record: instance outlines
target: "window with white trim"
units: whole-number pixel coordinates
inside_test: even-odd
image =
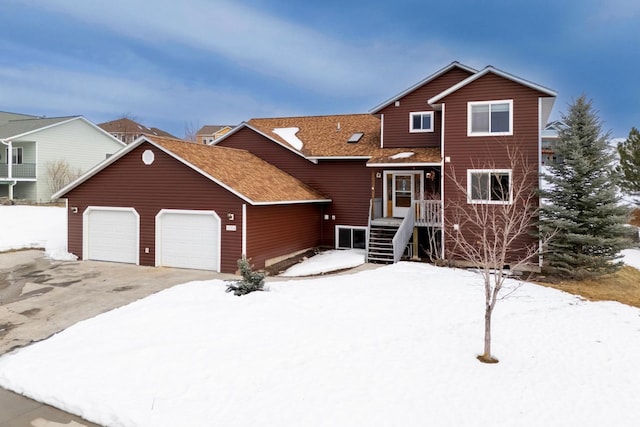
[[[467,198],[469,203],[502,204],[508,204],[512,203],[512,191],[511,187],[512,173],[511,169],[499,169],[495,170],[467,170]]]
[[[410,112],[410,132],[414,133],[423,132],[433,132],[433,111],[426,111],[422,112]]]
[[[336,249],[366,249],[366,242],[367,228],[365,227],[345,226],[336,226]]]
[[[23,162],[23,148],[21,147],[12,147],[12,164],[22,164]],[[9,159],[8,148],[6,150],[5,163],[8,164]]]
[[[498,101],[468,102],[468,136],[488,136],[513,135],[513,100],[502,100]]]

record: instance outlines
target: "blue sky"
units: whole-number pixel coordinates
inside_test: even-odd
[[[572,100],[585,93],[593,102],[606,129],[615,137],[626,137],[632,125],[640,128],[640,3],[636,0],[529,1],[511,0],[483,1],[476,0],[434,1],[423,0],[365,1],[333,0],[306,2],[267,0],[112,0],[100,2],[81,0],[3,0],[0,15],[0,110],[50,116],[82,115],[97,123],[129,115],[146,125],[161,128],[182,137],[186,127],[196,128],[206,124],[236,124],[253,117],[355,113],[365,112],[455,60],[478,69],[491,65],[553,89],[559,93],[551,118],[558,118]]]

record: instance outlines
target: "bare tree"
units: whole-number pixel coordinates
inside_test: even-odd
[[[65,159],[60,159],[53,161],[46,162],[46,169],[48,178],[49,188],[53,195],[69,183],[81,175],[81,169],[73,170],[70,164]]]
[[[191,122],[185,122],[184,133],[184,140],[187,141],[193,142],[197,142],[197,134],[200,127],[199,122],[195,123],[190,121]]]
[[[477,169],[483,171],[504,171],[500,173],[486,172],[471,177],[472,182],[467,186],[467,176],[463,178],[455,174],[453,167],[449,169],[448,177],[459,192],[463,196],[447,205],[447,209],[450,213],[445,220],[445,235],[453,244],[453,248],[446,256],[463,261],[465,265],[475,268],[483,277],[485,302],[484,343],[483,353],[477,358],[484,363],[498,363],[491,353],[492,315],[498,301],[510,294],[513,290],[502,295],[503,285],[510,273],[504,269],[508,266],[510,270],[531,270],[549,236],[534,238],[539,212],[538,182],[537,165],[528,165],[525,157],[519,154],[517,149],[506,146],[510,168],[498,170],[494,164],[485,164]]]

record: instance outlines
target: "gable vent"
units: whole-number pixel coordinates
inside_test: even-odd
[[[352,134],[347,141],[349,143],[355,143],[359,142],[362,137],[363,137],[364,133],[360,132],[359,132]]]

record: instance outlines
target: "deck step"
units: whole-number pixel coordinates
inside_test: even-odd
[[[392,224],[384,224],[380,225],[372,224],[369,231],[369,241],[367,257],[368,262],[387,264],[391,264],[394,262],[393,243],[393,239],[399,227]]]

